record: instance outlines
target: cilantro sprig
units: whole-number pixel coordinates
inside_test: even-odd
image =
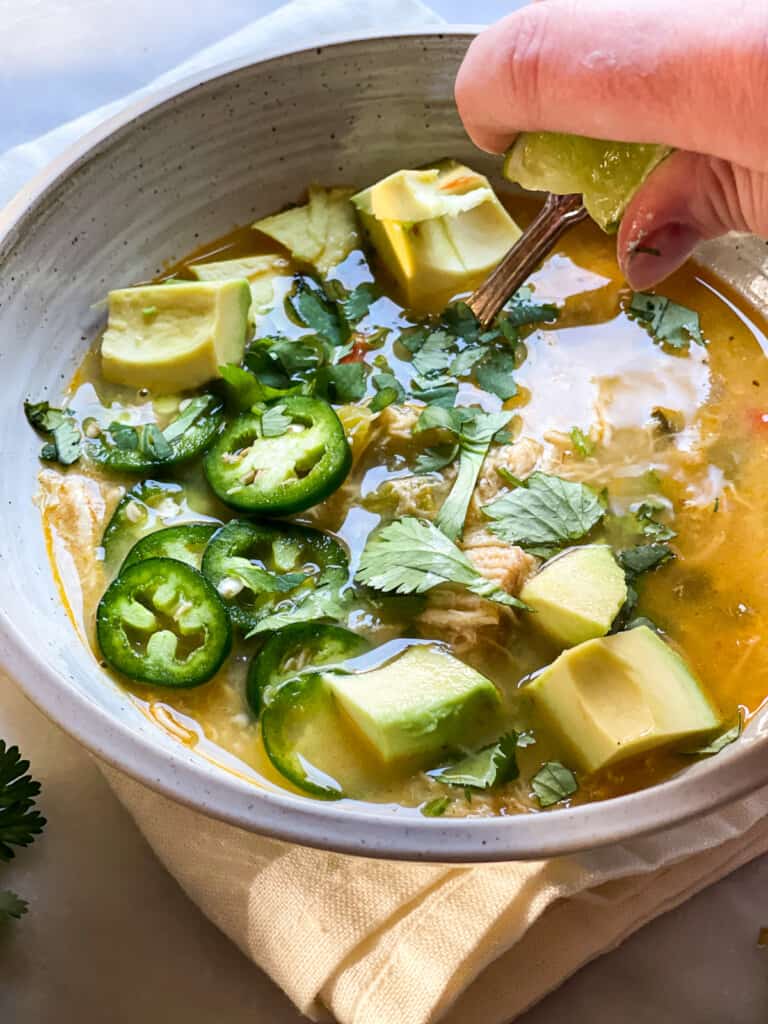
[[[404,517],[394,521],[369,537],[361,555],[356,580],[378,590],[403,594],[421,594],[443,584],[459,585],[479,596],[510,607],[526,609],[524,603],[506,592],[494,581],[483,576],[466,555],[434,523],[412,517]]]

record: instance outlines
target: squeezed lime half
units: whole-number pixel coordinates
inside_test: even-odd
[[[581,193],[589,214],[604,231],[611,233],[616,231],[627,204],[648,175],[671,151],[669,147],[653,144],[613,142],[561,133],[534,132],[521,134],[506,154],[504,166],[505,177],[527,189],[562,194]]]

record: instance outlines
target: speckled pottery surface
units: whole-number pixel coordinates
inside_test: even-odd
[[[108,289],[145,279],[206,240],[298,198],[310,180],[361,185],[397,168],[452,154],[492,176],[499,163],[477,152],[464,135],[452,101],[453,78],[471,35],[457,31],[350,41],[275,57],[251,66],[219,69],[139,104],[93,132],[34,181],[0,216],[0,368],[6,397],[0,412],[0,497],[4,514],[0,545],[0,658],[35,704],[100,758],[178,801],[247,829],[310,845],[375,856],[446,861],[540,858],[617,842],[697,816],[768,782],[768,713],[757,717],[740,741],[720,755],[655,788],[610,801],[546,814],[479,820],[415,819],[394,808],[365,809],[323,803],[261,788],[213,766],[151,724],[103,672],[73,630],[60,601],[48,563],[39,515],[32,502],[36,487],[38,441],[24,423],[21,397],[58,397],[104,316],[98,304]],[[707,245],[701,256],[753,302],[768,304],[763,244],[748,238]]]

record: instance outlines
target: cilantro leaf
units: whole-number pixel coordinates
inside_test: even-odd
[[[377,393],[371,401],[370,408],[373,412],[377,412],[389,405],[395,403],[401,403],[405,397],[405,390],[396,377],[390,372],[382,372],[373,375],[371,379]]]
[[[444,796],[435,798],[423,804],[420,809],[420,813],[424,816],[429,817],[438,817],[443,815],[451,803],[450,797]]]
[[[374,589],[402,594],[424,593],[441,584],[454,584],[463,586],[480,596],[511,607],[524,608],[523,603],[505,592],[497,583],[483,576],[465,554],[436,526],[429,521],[408,517],[404,517],[389,524],[369,537],[360,558],[356,579]]]
[[[267,389],[254,374],[233,363],[219,366],[219,373],[225,384],[227,404],[233,411],[238,413],[247,411],[257,404],[266,401],[268,397]]]
[[[517,387],[514,377],[516,366],[514,356],[508,351],[495,351],[485,356],[474,368],[474,375],[477,383],[482,389],[495,395],[504,401],[517,395]]]
[[[454,357],[450,365],[450,373],[458,377],[468,375],[476,363],[486,355],[486,349],[478,345],[476,346],[467,348],[460,352]]]
[[[331,346],[337,346],[345,343],[350,333],[349,328],[342,316],[336,303],[330,299],[318,289],[309,285],[305,279],[298,279],[293,295],[286,298],[286,308],[300,324],[309,327],[317,334],[326,339]]]
[[[138,449],[138,433],[136,427],[130,424],[117,421],[112,421],[107,428],[107,430],[115,447],[122,451],[134,451]]]
[[[260,425],[263,438],[278,437],[284,435],[290,427],[293,421],[291,416],[285,414],[285,405],[280,403],[267,408],[261,415]]]
[[[441,374],[449,369],[454,358],[451,349],[454,340],[444,331],[436,330],[429,334],[423,344],[415,354],[413,358],[413,366],[419,375],[428,377],[435,374]]]
[[[486,413],[474,410],[463,410],[465,418],[459,432],[460,455],[458,473],[451,489],[437,516],[436,525],[453,541],[462,534],[468,509],[477,480],[494,435],[508,423],[510,417],[508,413]]]
[[[0,861],[9,862],[14,856],[13,846],[25,847],[31,844],[44,828],[46,821],[35,808],[35,801],[40,791],[40,784],[32,779],[27,773],[29,762],[22,759],[17,746],[7,747],[4,741],[0,739]]]
[[[440,318],[442,326],[456,338],[460,338],[468,344],[475,344],[479,341],[484,329],[468,305],[464,302],[459,301],[446,307]]]
[[[347,321],[352,326],[366,316],[372,303],[379,297],[379,290],[373,282],[364,282],[359,285],[343,299],[338,300]]]
[[[307,580],[306,573],[274,573],[253,564],[247,558],[232,556],[226,560],[225,569],[227,576],[236,578],[240,581],[249,589],[256,594],[269,593],[288,593]]]
[[[681,752],[686,755],[697,756],[709,756],[716,755],[739,738],[743,729],[743,719],[740,711],[734,724],[708,742],[708,743],[697,748]]]
[[[582,458],[588,458],[594,453],[595,445],[589,436],[580,427],[576,426],[571,429],[569,436],[575,452]]]
[[[414,471],[416,475],[422,475],[439,471],[451,464],[457,457],[460,449],[458,443],[453,445],[444,445],[427,448],[420,452],[414,463]]]
[[[635,577],[655,568],[674,557],[672,550],[667,543],[652,543],[629,548],[619,553],[618,558],[619,563],[628,575]]]
[[[414,388],[413,397],[429,405],[449,408],[454,405],[458,392],[458,385],[449,378],[442,378],[437,381],[431,382],[426,379],[412,381]]]
[[[246,638],[279,629],[291,623],[322,619],[345,620],[348,616],[352,602],[351,590],[341,594],[338,589],[330,584],[324,584],[308,590],[293,599],[290,607],[282,608],[260,620],[248,634]]]
[[[13,919],[19,919],[28,911],[28,903],[10,890],[0,891],[0,923]]]
[[[73,414],[68,410],[62,410],[50,406],[48,402],[32,403],[24,401],[24,411],[28,421],[35,430],[51,438],[43,447],[40,457],[46,461],[56,461],[64,465],[71,465],[79,459],[81,451],[82,434],[74,421]]]
[[[575,774],[559,762],[545,762],[531,781],[531,787],[541,807],[546,808],[569,798],[578,791],[578,784]]]
[[[504,308],[507,322],[514,326],[523,326],[538,323],[555,321],[558,317],[559,313],[557,306],[549,303],[538,303],[532,300],[532,289],[527,285],[518,290]]]
[[[595,491],[586,485],[569,481],[537,471],[530,475],[522,486],[483,507],[484,514],[492,520],[490,530],[509,543],[519,545],[533,554],[548,557],[557,550],[585,536],[604,517],[605,509]]]
[[[676,350],[687,349],[691,340],[701,345],[705,344],[701,331],[698,313],[676,303],[664,296],[645,293],[634,293],[630,302],[629,311],[638,320],[644,323],[648,331],[655,340]]]
[[[519,774],[516,758],[518,735],[513,731],[502,736],[499,740],[464,758],[452,766],[428,773],[434,778],[441,782],[453,785],[481,789],[488,789],[516,779]]]
[[[24,401],[23,406],[26,417],[30,425],[36,430],[45,434],[51,434],[64,420],[68,414],[64,411],[50,406],[47,401],[36,403]]]
[[[142,454],[159,461],[171,458],[173,454],[173,449],[159,428],[155,423],[147,423],[136,428],[137,434],[137,449]]]
[[[189,401],[185,407],[166,427],[163,432],[166,441],[170,443],[180,438],[206,411],[213,401],[212,395],[200,395]]]
[[[350,362],[337,364],[321,368],[316,377],[316,393],[333,404],[343,404],[358,401],[365,395],[366,387],[366,378],[369,368],[364,362]]]

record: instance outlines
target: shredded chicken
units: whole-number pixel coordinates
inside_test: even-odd
[[[508,593],[517,595],[528,578],[536,571],[538,560],[518,547],[507,544],[483,528],[473,528],[465,533],[461,546],[482,575],[497,582]]]
[[[500,645],[503,632],[514,620],[514,612],[498,603],[492,602],[471,593],[450,587],[439,587],[429,593],[425,609],[418,616],[417,623],[424,636],[437,638],[448,643],[459,656],[471,652],[479,643]]]
[[[391,404],[382,410],[379,416],[378,426],[381,432],[380,439],[384,444],[407,445],[412,441],[416,425],[423,408],[410,404],[401,405]]]
[[[507,469],[514,476],[523,479],[532,472],[541,457],[542,449],[540,443],[528,438],[522,438],[513,444],[503,445],[491,450],[484,461],[480,477],[474,492],[468,514],[468,523],[486,521],[481,510],[483,505],[490,503],[507,485],[498,472],[499,467]]]
[[[86,605],[90,604],[94,594],[99,594],[104,586],[102,563],[96,557],[105,524],[123,489],[118,486],[99,482],[92,478],[74,473],[63,474],[51,469],[45,469],[39,475],[40,490],[38,496],[39,505],[53,538],[54,545],[61,545],[73,564],[80,582]]]

